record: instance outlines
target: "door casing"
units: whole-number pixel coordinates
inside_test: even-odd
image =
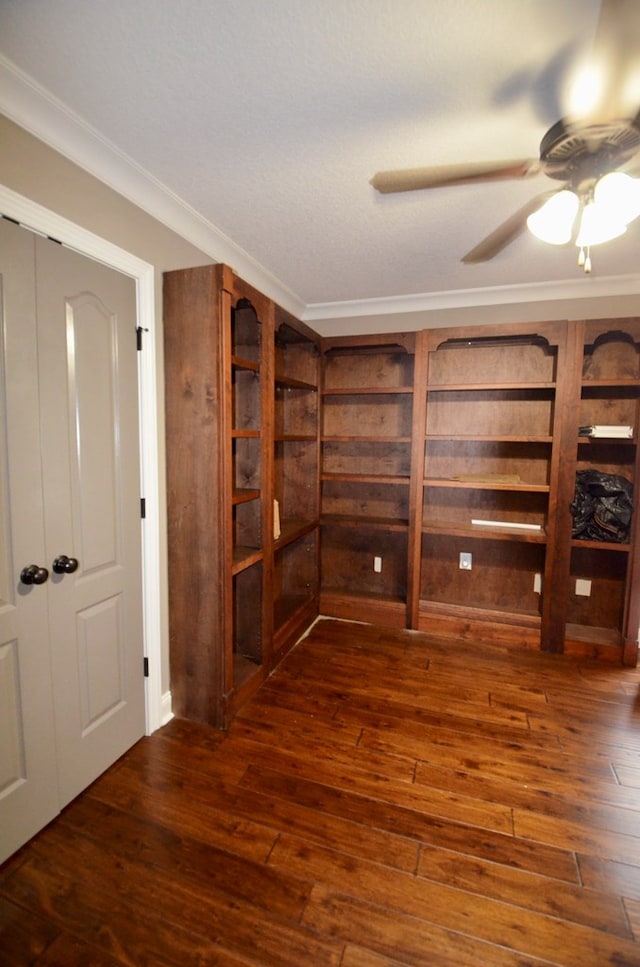
[[[166,584],[165,554],[161,542],[163,519],[160,488],[159,417],[158,406],[161,390],[158,376],[156,347],[158,338],[155,309],[155,270],[153,265],[4,186],[0,184],[0,213],[39,233],[49,236],[80,253],[127,275],[135,280],[137,296],[137,325],[142,331],[143,351],[138,354],[138,367],[141,497],[145,497],[146,511],[142,542],[143,623],[144,653],[148,661],[149,673],[145,683],[146,733],[150,734],[172,718],[170,692],[162,693],[162,650],[163,632],[167,630],[166,596],[162,592]]]

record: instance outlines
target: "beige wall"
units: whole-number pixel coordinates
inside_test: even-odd
[[[147,262],[156,268],[155,306],[157,325],[158,386],[163,387],[162,332],[162,271],[210,263],[210,258],[123,197],[0,114],[0,184],[18,193]],[[161,533],[162,572],[164,576],[162,627],[162,691],[166,692],[169,686],[168,638],[166,592],[166,526]],[[165,499],[164,402],[163,398],[158,400],[159,423],[160,485],[162,498]],[[166,517],[163,506],[162,519]]]
[[[592,297],[578,300],[556,300],[424,310],[411,313],[404,313],[318,320],[309,324],[324,336],[353,335],[399,331],[417,331],[421,329],[508,323],[607,318],[620,318],[640,315],[640,294]]]

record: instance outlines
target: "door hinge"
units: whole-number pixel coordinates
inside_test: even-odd
[[[143,659],[143,663],[144,677],[147,678],[149,677],[149,661],[148,657],[145,656]]]
[[[142,497],[140,499],[140,515],[142,519],[146,519],[146,498]]]
[[[138,326],[136,329],[136,339],[137,351],[142,351],[143,347],[142,342],[143,332],[149,332],[148,328]]]

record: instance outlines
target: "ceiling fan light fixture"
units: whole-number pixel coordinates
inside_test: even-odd
[[[608,211],[611,219],[627,225],[640,215],[640,181],[622,172],[614,171],[603,176],[595,186],[594,195],[594,202]]]
[[[575,192],[565,189],[555,194],[539,209],[527,218],[527,225],[532,234],[540,240],[550,244],[559,245],[565,244],[570,241],[574,224],[580,204],[579,199]]]
[[[585,248],[606,242],[623,234],[626,230],[626,224],[613,214],[609,208],[600,203],[594,201],[586,204],[583,210],[578,233],[575,244],[581,248]]]

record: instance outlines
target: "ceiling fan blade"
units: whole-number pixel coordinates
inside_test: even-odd
[[[557,192],[549,191],[536,196],[504,222],[481,242],[466,254],[461,260],[464,264],[474,264],[490,260],[520,235],[526,227],[527,218],[541,207],[547,199]]]
[[[570,113],[579,120],[594,124],[620,119],[635,117],[640,106],[640,6],[636,0],[602,0],[592,51],[585,72],[581,71],[572,86],[571,99],[573,109]]]
[[[410,169],[384,171],[376,173],[370,183],[380,193],[392,193],[451,186],[465,184],[524,178],[538,174],[540,167],[538,160],[528,159],[499,162],[485,162],[436,166]]]

